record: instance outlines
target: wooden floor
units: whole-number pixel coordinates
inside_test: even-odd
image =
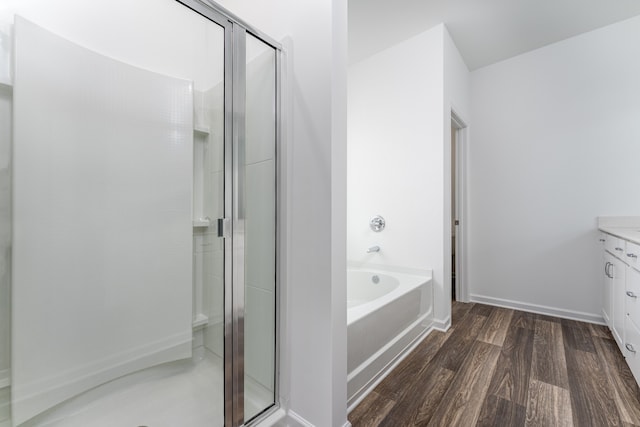
[[[478,304],[455,303],[452,308],[452,328],[446,333],[434,331],[348,415],[353,427],[372,426],[462,426],[466,427],[479,426],[573,426],[577,427],[596,426],[640,426],[640,391],[607,327]]]

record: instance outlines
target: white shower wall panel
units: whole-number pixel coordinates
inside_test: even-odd
[[[192,268],[191,198],[193,150],[193,90],[191,82],[150,72],[107,58],[68,42],[24,20],[16,18],[16,66],[14,96],[13,232],[12,409],[15,424],[19,424],[40,412],[76,394],[117,377],[159,363],[191,356]]]
[[[0,25],[0,426],[8,425],[10,421],[10,378],[11,356],[10,323],[11,251],[11,150],[12,92],[10,74],[10,46],[9,27]]]

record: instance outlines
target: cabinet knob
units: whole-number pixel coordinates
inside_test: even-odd
[[[627,350],[633,353],[637,352],[636,351],[632,345],[628,343],[625,346]]]
[[[599,241],[601,242],[605,242],[606,240],[602,238],[600,238]]]
[[[615,250],[618,251],[623,251],[623,249],[619,247],[616,247]]]
[[[627,256],[627,257],[635,259],[637,258],[637,255],[632,253],[628,253]]]
[[[637,295],[630,291],[626,291],[626,295],[632,298],[637,298]]]

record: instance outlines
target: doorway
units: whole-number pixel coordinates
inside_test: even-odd
[[[452,301],[456,301],[456,231],[457,222],[456,207],[456,152],[456,128],[452,119],[451,126],[451,265],[452,269],[451,274],[451,297]]]
[[[466,292],[465,257],[465,231],[466,220],[465,216],[466,172],[466,135],[467,127],[465,123],[456,112],[452,110],[451,117],[451,201],[451,300],[464,302],[468,300]]]

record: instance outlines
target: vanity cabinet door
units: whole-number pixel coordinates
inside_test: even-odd
[[[613,325],[612,330],[613,335],[620,348],[623,352],[624,342],[625,306],[626,292],[625,278],[626,274],[626,265],[620,260],[614,257],[611,260],[612,264],[610,271],[612,278],[612,321]]]
[[[640,350],[640,331],[635,323],[627,316],[625,323],[626,323],[626,341],[625,346],[622,350],[624,356],[637,382],[640,382],[640,354],[638,353]]]
[[[611,330],[613,327],[613,280],[612,269],[614,256],[603,250],[603,265],[602,272],[603,276],[602,295],[602,311],[604,320]]]

